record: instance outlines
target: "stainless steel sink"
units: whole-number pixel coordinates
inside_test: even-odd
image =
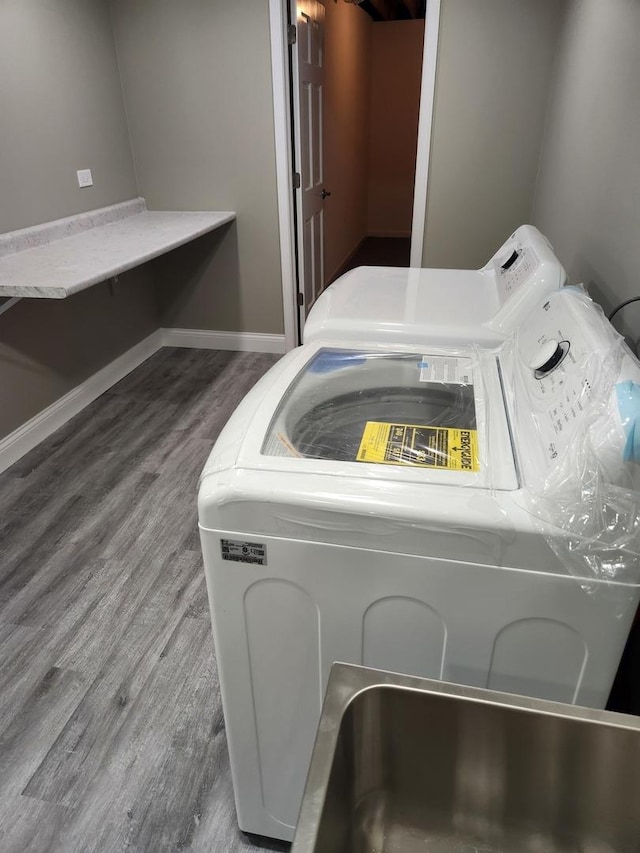
[[[498,853],[640,853],[640,720],[634,717],[580,708],[336,663],[331,674],[307,782],[292,853]]]

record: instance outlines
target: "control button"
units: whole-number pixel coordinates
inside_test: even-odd
[[[508,259],[502,264],[501,269],[504,271],[508,270],[515,263],[519,256],[518,252],[514,250]]]
[[[555,339],[550,339],[541,345],[541,346],[530,362],[530,367],[534,372],[535,378],[541,378],[549,373],[560,364],[569,350],[570,345],[568,341],[564,341],[560,342]]]

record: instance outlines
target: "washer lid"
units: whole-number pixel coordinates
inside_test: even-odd
[[[495,356],[475,350],[426,352],[384,348],[374,350],[326,348],[312,345],[303,348],[304,362],[296,358],[286,376],[287,380],[273,388],[269,418],[265,407],[258,412],[237,463],[243,467],[339,475],[515,490],[518,486]]]

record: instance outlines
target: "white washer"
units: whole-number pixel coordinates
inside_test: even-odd
[[[222,432],[203,471],[199,496],[199,520],[239,824],[244,831],[285,839],[292,838],[330,666],[336,660],[595,707],[604,707],[639,597],[632,542],[614,552],[614,565],[630,568],[630,574],[590,575],[589,567],[599,556],[586,548],[586,563],[575,562],[570,536],[542,518],[531,501],[536,495],[555,501],[543,485],[559,470],[565,510],[572,483],[581,489],[582,448],[593,447],[597,470],[615,490],[629,473],[622,451],[628,441],[611,385],[600,401],[605,365],[621,381],[640,382],[640,366],[628,354],[615,359],[619,338],[585,295],[564,287],[530,313],[525,325],[500,348],[362,345],[342,349],[320,342],[305,345],[283,357],[248,394]]]
[[[305,343],[317,340],[392,342],[412,344],[423,341],[457,344],[463,338],[487,345],[499,344],[537,304],[544,295],[560,288],[566,281],[566,274],[547,239],[534,226],[522,225],[512,234],[481,270],[427,269],[379,267],[359,267],[340,277],[322,293],[311,309],[305,323],[303,335]]]

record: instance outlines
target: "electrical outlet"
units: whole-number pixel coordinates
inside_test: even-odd
[[[90,169],[85,169],[83,170],[78,170],[77,173],[78,186],[81,188],[93,186],[93,181],[92,174]]]

